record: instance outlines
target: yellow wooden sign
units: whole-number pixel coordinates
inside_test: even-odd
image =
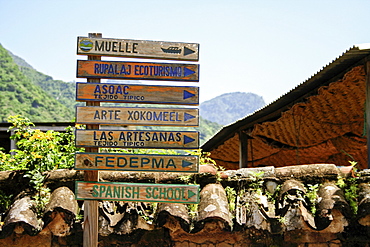
[[[96,101],[122,103],[135,103],[158,104],[169,104],[192,105],[199,105],[199,87],[181,86],[168,86],[154,85],[132,84],[95,83],[77,83],[76,86],[77,91],[76,96],[76,101]]]
[[[168,184],[121,183],[113,182],[108,183],[106,182],[92,182],[76,181],[76,200],[102,200],[125,201],[150,202],[180,203],[196,204],[199,203],[199,185]]]
[[[199,126],[198,109],[192,108],[132,108],[122,107],[78,106],[76,108],[76,123],[87,124],[117,125],[136,125],[159,126],[180,126],[195,127]]]
[[[88,130],[76,129],[76,147],[89,147],[134,148],[160,148],[183,149],[195,149],[199,148],[199,132],[195,131],[157,131],[135,130]]]
[[[145,80],[182,81],[197,82],[199,81],[199,65],[197,64],[162,63],[138,62],[103,61],[85,60],[77,60],[77,73],[76,77],[81,78],[92,78],[115,79]]]
[[[197,173],[199,169],[199,156],[195,155],[174,155],[140,154],[109,153],[108,153],[76,153],[75,158],[75,170],[110,170],[121,171],[144,172],[174,172]]]
[[[160,41],[138,40],[123,39],[101,38],[78,37],[77,42],[77,54],[82,55],[90,55],[111,56],[122,57],[145,58],[178,60],[199,61],[199,44],[194,43],[172,42]]]

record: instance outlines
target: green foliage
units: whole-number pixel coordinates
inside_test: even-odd
[[[358,210],[358,193],[359,189],[356,178],[351,177],[345,179],[341,177],[340,176],[336,184],[339,187],[344,191],[344,195],[345,199],[349,204],[351,208],[353,213],[356,215]]]
[[[222,125],[215,122],[213,122],[203,118],[204,117],[200,117],[200,121],[199,128],[194,128],[200,132],[200,138],[199,136],[200,141],[200,145],[204,143],[220,130],[222,127]]]
[[[196,218],[196,217],[198,214],[198,204],[186,204],[186,205],[188,209],[189,215],[192,219]]]
[[[2,191],[0,189],[0,212],[5,212],[10,206],[12,201],[11,200],[11,199],[13,195],[7,195]]]
[[[14,62],[12,58],[6,50],[0,45],[0,91],[1,95],[0,100],[0,122],[6,122],[8,116],[13,115],[21,115],[29,118],[34,122],[59,121],[69,121],[73,115],[73,109],[70,109],[64,106],[56,100],[48,95],[45,91],[38,86],[32,83],[30,79],[21,72],[19,68]]]
[[[0,170],[32,170],[36,169],[41,173],[55,169],[62,168],[71,168],[74,164],[74,154],[77,150],[74,145],[74,135],[71,127],[67,128],[65,133],[50,130],[46,132],[31,128],[34,124],[29,119],[18,116],[11,116],[7,119],[13,125],[9,128],[15,132],[10,138],[17,140],[17,145],[18,149],[12,150],[13,154],[7,154],[1,151],[0,152]]]
[[[181,175],[183,176],[179,176],[179,179],[186,184],[191,184],[193,180],[193,176],[191,175]]]
[[[32,198],[35,202],[36,208],[36,212],[38,216],[41,216],[44,211],[45,208],[49,201],[50,197],[50,189],[44,186],[45,177],[39,170],[35,169],[35,170],[26,171],[28,172],[23,176],[30,178],[30,184],[36,192]]]
[[[43,89],[47,94],[55,99],[65,106],[69,109],[74,109],[75,106],[82,103],[76,102],[75,97],[76,87],[75,83],[70,83],[59,80],[53,80],[53,78],[37,71],[32,68],[20,66],[20,71],[36,85]],[[71,114],[70,118],[74,117]]]
[[[286,224],[287,223],[287,219],[284,217],[279,216],[278,221],[278,222],[282,224]]]
[[[159,203],[148,203],[146,204],[141,204],[141,206],[139,207],[137,207],[138,213],[147,223],[152,224],[153,224],[153,219],[154,219],[153,215],[155,214],[158,204]]]
[[[358,195],[359,187],[357,181],[357,179],[353,177],[343,178],[344,177],[339,177],[336,184],[340,188],[344,191],[344,195],[345,199],[349,204],[351,208],[353,213],[356,215],[358,210]],[[349,162],[353,168],[354,171],[356,171],[357,162],[355,161],[349,161]]]
[[[319,184],[313,184],[315,185],[308,184],[307,187],[307,191],[305,195],[305,197],[309,200],[310,204],[310,210],[313,215],[317,214],[316,213],[316,209],[317,199],[318,196],[317,193],[319,189]]]
[[[73,142],[74,135],[71,127],[67,128],[65,133],[50,130],[44,133],[38,129],[33,129],[34,125],[28,118],[17,116],[11,116],[7,119],[13,125],[8,129],[15,131],[11,138],[17,141],[17,145],[18,149],[10,151],[14,154],[1,152],[0,150],[0,170],[27,170],[24,176],[30,179],[30,184],[35,192],[33,199],[36,204],[36,209],[39,216],[48,202],[50,195],[50,190],[44,186],[45,176],[44,172],[60,168],[72,168],[74,164],[74,154],[77,150]],[[4,200],[8,198],[3,198]]]
[[[9,54],[12,58],[13,60],[18,66],[23,67],[32,68],[32,66],[28,64],[25,60],[13,54],[11,51],[7,50]]]
[[[197,150],[186,151],[191,155],[198,155],[199,157],[199,164],[202,165],[209,164],[213,164],[213,165],[217,166],[216,162],[211,158],[210,157],[211,153],[207,152],[202,152],[202,150],[201,149],[197,149]]]
[[[250,172],[252,176],[251,181],[251,183],[249,185],[250,188],[254,190],[257,194],[261,195],[262,194],[264,190],[263,185],[263,178],[264,172],[262,171],[258,172]]]
[[[236,196],[237,194],[235,189],[231,187],[227,186],[225,189],[226,195],[228,199],[229,204],[229,208],[230,212],[234,212],[235,211],[236,203]]]
[[[83,221],[84,217],[84,216],[80,210],[78,213],[79,214],[77,214],[75,219],[77,220],[75,221]]]

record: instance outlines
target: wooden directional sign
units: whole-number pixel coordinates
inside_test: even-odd
[[[127,62],[109,61],[79,60],[77,60],[77,78],[92,78],[115,79],[145,80],[154,80],[177,81],[199,82],[199,65],[197,64],[160,63],[140,62]]]
[[[195,204],[199,203],[199,185],[163,184],[126,183],[108,182],[92,182],[76,181],[76,200],[102,200],[125,201],[148,202],[184,203],[191,204]]]
[[[121,103],[136,103],[159,104],[168,104],[191,105],[199,105],[199,87],[179,86],[139,85],[141,84],[124,84],[102,83],[77,83],[76,86],[77,91],[76,96],[76,101],[99,101]]]
[[[75,158],[75,170],[110,170],[121,171],[144,172],[174,172],[197,173],[199,169],[199,156],[195,155],[167,155],[145,154],[134,154],[112,153],[76,153]]]
[[[87,124],[119,125],[137,125],[160,126],[180,126],[195,127],[199,126],[198,109],[194,108],[132,108],[122,107],[78,106],[76,108],[76,123]]]
[[[157,131],[135,130],[86,130],[76,129],[76,147],[102,147],[109,148],[107,147],[118,148],[161,148],[184,149],[195,149],[199,148],[199,132],[195,131]]]
[[[98,38],[78,37],[77,42],[77,54],[82,55],[90,55],[113,56],[123,57],[144,58],[150,58],[165,59],[178,60],[199,61],[199,44],[193,43],[171,42],[139,40],[120,39]]]

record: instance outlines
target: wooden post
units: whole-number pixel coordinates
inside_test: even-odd
[[[83,247],[98,247],[98,200],[84,200],[84,220]],[[95,170],[93,171],[84,171],[84,181],[99,181],[99,172]],[[99,33],[89,33],[89,37],[94,38],[101,38],[103,34]],[[92,102],[87,101],[85,106],[100,106],[100,102]],[[85,151],[88,152],[95,153],[99,152],[99,148],[86,148]],[[99,129],[99,125],[93,124],[95,125],[86,125],[86,129]],[[101,56],[88,56],[88,60],[101,60]],[[87,82],[96,83],[100,83],[100,79],[87,79]]]
[[[247,168],[248,166],[248,135],[242,130],[240,131],[239,132],[239,168]]]
[[[369,58],[367,58],[365,63],[366,83],[366,106],[365,113],[366,119],[365,119],[367,142],[367,163],[368,163],[367,167],[369,170],[370,166],[370,62]]]

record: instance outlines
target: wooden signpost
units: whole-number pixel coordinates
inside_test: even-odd
[[[76,184],[77,191],[76,198],[79,199],[102,200],[125,201],[148,202],[182,203],[193,204],[199,202],[198,192],[199,190],[199,185],[153,184],[127,183],[120,183],[112,182],[108,183],[102,182],[85,182],[77,181]]]
[[[178,60],[199,61],[199,44],[193,43],[172,42],[160,41],[137,40],[104,38],[92,37],[78,37],[77,42],[77,55],[82,55],[116,56],[121,57],[146,58],[166,59],[173,60]]]
[[[160,63],[138,62],[128,62],[106,61],[78,60],[77,63],[77,78],[94,78],[117,79],[146,80],[184,81],[199,82],[199,65],[197,64]]]
[[[199,169],[199,156],[195,155],[167,155],[145,154],[134,154],[112,153],[76,153],[75,160],[75,170],[102,170],[121,171],[144,172],[174,172],[193,173],[197,173]]]
[[[199,105],[199,87],[189,87],[159,86],[107,83],[100,83],[100,78],[197,82],[199,81],[199,64],[136,62],[101,61],[101,56],[110,56],[140,58],[151,58],[196,61],[199,59],[199,44],[155,41],[144,41],[120,39],[110,39],[102,38],[100,34],[89,34],[89,37],[78,37],[77,44],[77,55],[88,55],[88,60],[77,60],[77,77],[87,78],[87,83],[76,83],[76,101],[86,101],[86,106],[77,106],[76,111],[76,123],[86,124],[86,130],[77,129],[75,133],[76,137],[76,147],[84,147],[87,152],[75,154],[75,169],[84,171],[84,181],[76,181],[76,199],[85,200],[84,225],[84,247],[96,247],[98,243],[98,200],[180,203],[199,203],[199,186],[195,185],[117,183],[109,183],[99,182],[99,170],[103,170],[143,172],[179,172],[196,173],[199,169],[199,157],[195,155],[165,155],[106,153],[99,153],[99,148],[138,148],[199,149],[199,132],[195,131],[112,130],[108,129],[100,129],[100,125],[139,125],[162,126],[199,126],[199,109],[185,108],[158,108],[116,107],[100,106],[100,102]]]
[[[163,126],[182,126],[195,127],[199,126],[198,109],[192,108],[145,108],[111,107],[88,107],[78,106],[76,109],[76,123],[84,124],[127,125],[150,125],[154,126],[158,125]]]
[[[83,229],[84,227],[83,244],[84,247],[96,247],[98,244],[98,220],[99,216],[98,205],[98,201],[94,200],[89,201],[84,201],[84,222]],[[92,171],[86,170],[88,171],[84,171],[84,181],[99,181],[99,171]],[[99,106],[101,102],[86,102],[86,106]],[[99,60],[102,58],[99,56],[93,56],[89,55],[87,60]],[[89,83],[100,83],[100,79],[96,78],[97,79],[90,79],[90,78],[86,80]],[[102,36],[100,33],[91,33],[88,37],[95,38],[93,37],[99,38]],[[86,125],[86,129],[98,129],[100,125]],[[100,150],[97,148],[85,148],[86,152],[97,152]]]
[[[184,149],[195,149],[199,148],[199,132],[195,131],[157,131],[135,130],[80,130],[76,130],[76,147],[93,147],[116,148],[161,148]]]
[[[167,86],[153,85],[131,84],[120,84],[106,83],[102,84],[98,83],[77,83],[76,88],[77,88],[76,99],[78,101],[101,101],[119,103],[135,103],[158,104],[196,105],[199,105],[199,87],[181,86]]]

